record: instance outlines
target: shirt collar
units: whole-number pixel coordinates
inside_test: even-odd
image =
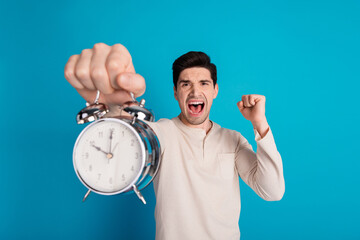
[[[221,127],[221,126],[214,122],[210,120],[212,124],[212,125],[207,135],[206,136],[206,132],[204,129],[198,128],[190,127],[186,125],[181,121],[179,117],[174,117],[172,120],[178,128],[187,134],[196,135],[203,137],[204,137],[211,134]]]

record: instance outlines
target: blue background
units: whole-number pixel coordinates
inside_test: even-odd
[[[153,239],[155,235],[154,207],[155,199],[152,185],[143,192],[149,204],[144,207],[135,195],[121,196],[103,196],[92,194],[85,203],[80,202],[86,190],[76,177],[72,164],[72,147],[82,128],[75,123],[75,115],[84,105],[84,101],[64,78],[64,65],[70,56],[101,41],[110,45],[121,43],[126,46],[132,55],[136,70],[145,77],[147,106],[154,110],[158,118],[178,116],[179,108],[173,97],[171,64],[175,58],[190,50],[206,51],[218,67],[219,94],[213,105],[211,119],[225,127],[238,130],[255,146],[252,125],[242,117],[235,104],[243,94],[257,93],[267,96],[266,114],[283,160],[286,186],[286,192],[281,202],[267,202],[259,198],[251,189],[241,182],[242,213],[239,223],[243,240],[252,239],[360,239],[359,220],[359,179],[360,159],[358,150],[359,136],[359,111],[360,1],[280,1],[111,1],[11,1],[0,0],[0,98],[1,102],[0,169],[0,239]]]

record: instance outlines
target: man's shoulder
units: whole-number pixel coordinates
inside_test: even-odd
[[[174,126],[174,124],[172,120],[173,119],[162,118],[160,119],[155,122],[147,122],[149,121],[145,122],[151,127],[159,130],[162,129],[166,129]]]
[[[174,124],[172,119],[162,118],[158,120],[155,122],[153,122],[154,125],[163,126],[167,126],[174,125]]]
[[[221,135],[230,137],[239,138],[243,137],[241,133],[239,131],[227,128],[222,127],[216,123],[214,123],[215,128],[216,126],[216,131]]]
[[[223,127],[218,124],[215,122],[213,122],[213,124],[216,130],[217,130],[223,133],[234,134],[241,134],[238,131],[228,128]]]

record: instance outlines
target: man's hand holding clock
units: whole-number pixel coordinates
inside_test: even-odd
[[[72,55],[69,59],[65,66],[64,73],[66,79],[78,92],[86,101],[92,103],[96,96],[97,90],[101,91],[99,102],[109,105],[115,104],[120,105],[132,99],[129,93],[130,92],[134,93],[135,97],[141,96],[145,91],[146,87],[144,78],[140,75],[136,73],[133,65],[131,56],[127,49],[122,44],[117,44],[110,46],[103,43],[96,43],[92,49],[85,49],[78,55]]]
[[[92,49],[85,49],[78,55],[71,56],[65,66],[64,73],[66,79],[90,105],[80,111],[76,118],[79,124],[94,121],[85,127],[77,139],[74,147],[73,156],[74,168],[81,182],[89,189],[83,200],[85,200],[91,191],[104,195],[112,195],[134,191],[142,202],[146,202],[140,191],[152,181],[158,171],[160,158],[160,146],[155,133],[144,120],[153,121],[153,115],[144,107],[145,101],[136,102],[134,98],[142,95],[145,91],[145,81],[143,77],[135,72],[130,53],[123,45],[117,44],[110,46],[103,43],[96,43]],[[108,162],[98,160],[106,158]],[[109,106],[111,113],[106,113]]]

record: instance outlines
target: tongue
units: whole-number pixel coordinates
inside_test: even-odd
[[[198,105],[194,106],[196,105],[190,105],[190,108],[192,112],[196,114],[200,112],[201,110],[201,105],[200,104]]]

